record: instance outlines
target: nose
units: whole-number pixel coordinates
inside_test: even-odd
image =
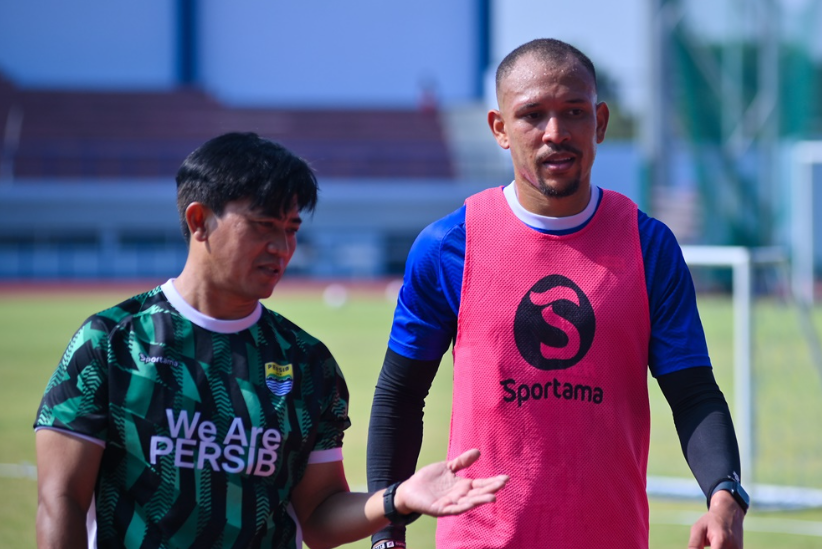
[[[288,238],[284,231],[274,231],[271,235],[267,244],[267,251],[273,255],[284,256],[288,256],[291,250]]]
[[[569,134],[560,116],[552,115],[547,118],[543,134],[543,142],[548,143],[560,143],[569,139]]]

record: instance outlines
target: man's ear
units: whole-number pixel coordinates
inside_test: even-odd
[[[510,145],[503,118],[501,114],[498,110],[489,110],[487,118],[488,124],[498,144],[504,149],[508,149]]]
[[[605,102],[601,102],[596,105],[596,118],[597,122],[596,137],[597,143],[602,143],[605,137],[610,114],[608,106]]]
[[[209,228],[208,223],[209,219],[212,214],[211,210],[201,203],[197,202],[193,202],[185,209],[185,217],[192,239],[203,242],[208,240],[209,232]]]

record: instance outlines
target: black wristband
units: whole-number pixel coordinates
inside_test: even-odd
[[[398,512],[394,504],[395,493],[401,482],[397,482],[387,487],[383,497],[385,517],[394,525],[407,525],[414,521],[421,516],[420,513],[413,513],[405,515]]]
[[[402,541],[385,540],[381,540],[373,545],[372,544],[372,549],[406,549],[406,544]]]

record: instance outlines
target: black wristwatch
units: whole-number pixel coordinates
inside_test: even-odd
[[[409,524],[417,519],[421,516],[420,513],[401,514],[395,509],[394,500],[396,491],[401,482],[398,482],[391,485],[385,490],[383,499],[384,503],[384,513],[386,518],[394,525],[405,525]]]
[[[710,501],[712,497],[717,491],[724,490],[729,492],[742,509],[744,513],[747,513],[750,503],[750,497],[744,489],[739,481],[730,477],[719,482],[713,489],[708,498],[708,506],[710,509]]]

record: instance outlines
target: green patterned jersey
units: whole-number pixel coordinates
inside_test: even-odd
[[[94,494],[98,547],[152,548],[157,547],[301,547],[301,533],[289,504],[292,488],[300,481],[310,460],[319,455],[339,455],[344,430],[349,426],[346,385],[336,362],[323,344],[280,315],[259,305],[253,316],[237,321],[220,321],[203,316],[185,303],[170,282],[90,317],[74,336],[48,384],[34,426],[66,430],[106,445]]]

